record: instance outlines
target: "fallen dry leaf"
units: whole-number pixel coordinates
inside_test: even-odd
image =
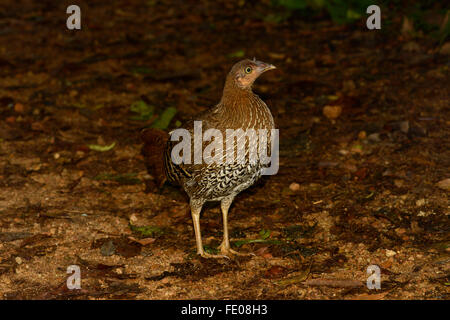
[[[282,276],[287,273],[288,270],[285,267],[276,265],[271,267],[267,270],[266,270],[265,274],[264,274],[266,278],[278,278]]]
[[[145,246],[154,242],[155,242],[156,239],[154,238],[149,238],[137,239],[133,237],[128,237],[129,239],[138,243],[144,246]]]

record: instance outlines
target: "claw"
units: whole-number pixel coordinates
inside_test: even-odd
[[[218,255],[211,254],[204,252],[203,253],[199,253],[200,256],[204,258],[213,258],[217,259],[224,258],[230,260],[230,257],[226,255],[222,254]]]
[[[228,255],[245,256],[255,256],[255,254],[253,253],[241,253],[234,250],[230,248],[225,248],[221,247],[220,249],[222,254],[228,256]]]

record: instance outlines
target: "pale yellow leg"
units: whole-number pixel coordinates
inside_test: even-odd
[[[240,253],[230,248],[229,238],[228,227],[228,212],[234,198],[226,198],[228,199],[223,199],[221,202],[221,208],[223,219],[223,240],[220,246],[219,245],[220,250],[223,255],[229,255],[231,254],[247,256],[248,255],[254,255],[252,254],[248,254]]]
[[[191,213],[193,221],[197,250],[197,254],[198,254],[205,258],[228,258],[227,256],[221,255],[213,255],[205,252],[202,243],[201,233],[200,226],[200,215],[202,207],[202,205],[191,203]]]

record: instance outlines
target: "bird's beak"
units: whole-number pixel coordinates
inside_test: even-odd
[[[274,65],[263,62],[257,62],[257,68],[260,73],[267,72],[265,71],[276,69],[276,67]]]

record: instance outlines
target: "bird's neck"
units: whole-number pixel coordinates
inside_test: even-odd
[[[257,95],[252,92],[251,87],[245,88],[241,88],[234,84],[231,84],[227,82],[224,88],[222,99],[217,106],[220,116],[230,127],[228,128],[243,128],[272,126],[272,117],[266,105]]]
[[[251,107],[251,102],[255,99],[255,95],[252,91],[251,87],[242,88],[237,85],[234,81],[226,81],[224,88],[223,93],[221,100],[219,104],[228,111],[233,112],[237,112],[239,113],[245,109]],[[242,110],[237,110],[241,108]]]

